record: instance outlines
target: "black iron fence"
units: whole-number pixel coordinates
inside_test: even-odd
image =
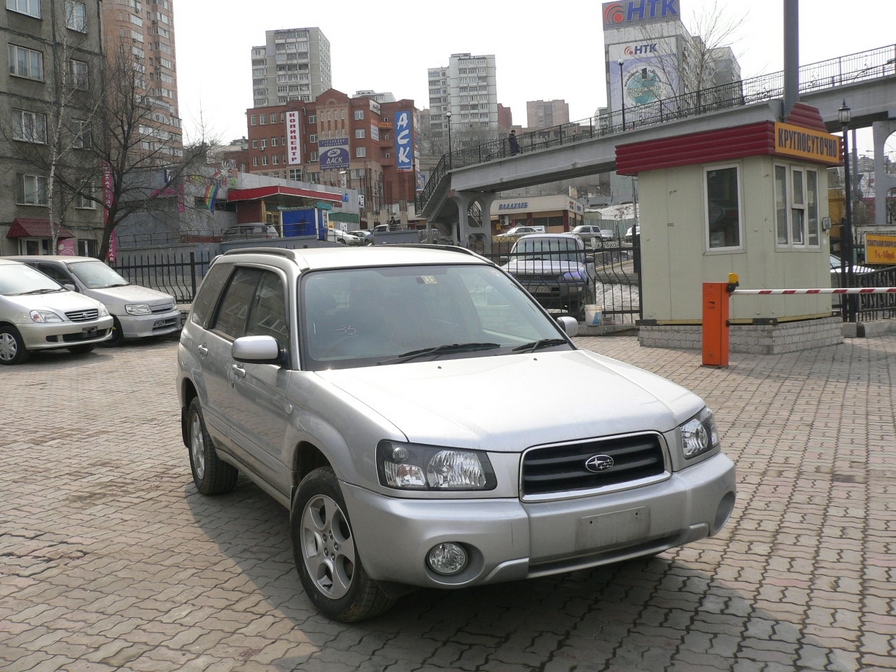
[[[854,315],[857,322],[869,322],[879,320],[896,318],[896,294],[860,294],[856,295],[835,295],[833,306],[834,313],[846,318],[845,304],[852,301]],[[879,287],[896,287],[896,267],[888,267],[879,270],[871,271],[864,270],[854,276],[854,286],[870,288]],[[838,286],[839,273],[835,269],[832,273],[835,277],[833,285]]]
[[[167,292],[173,296],[179,304],[188,304],[192,302],[214,256],[211,250],[201,250],[186,252],[170,252],[130,253],[122,256],[111,266],[131,283]]]

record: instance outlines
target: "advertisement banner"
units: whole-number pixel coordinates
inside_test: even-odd
[[[289,165],[297,165],[302,163],[301,154],[300,111],[290,111],[286,113],[287,137],[287,152]]]
[[[319,148],[319,164],[321,170],[348,169],[350,164],[349,140],[346,136],[342,138],[326,139],[319,140],[318,144]]]
[[[658,21],[681,21],[678,0],[623,0],[625,1],[607,2],[602,4],[602,13],[604,30],[630,27],[635,24]]]
[[[414,153],[412,120],[410,111],[397,111],[394,116],[396,162],[397,170],[408,172],[414,170]]]
[[[614,44],[608,48],[609,70],[609,89],[611,110],[618,111],[624,108],[630,110],[639,106],[674,97],[679,85],[677,46],[675,38],[659,38],[641,42]]]

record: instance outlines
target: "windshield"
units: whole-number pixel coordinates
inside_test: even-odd
[[[69,269],[80,281],[84,286],[90,289],[98,289],[129,285],[128,281],[111,268],[104,263],[98,260],[94,260],[67,264]]]
[[[536,303],[501,271],[486,265],[425,266],[346,269],[313,272],[304,277],[300,289],[300,300],[303,308],[302,337],[304,368],[314,370],[431,360],[437,358],[491,356],[508,353],[531,344],[550,343],[550,347],[572,349],[557,324],[543,313]]]
[[[0,269],[0,295],[9,296],[27,294],[47,293],[65,291],[61,285],[42,273],[24,264],[1,264]]]

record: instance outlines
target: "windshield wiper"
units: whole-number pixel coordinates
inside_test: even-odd
[[[565,339],[559,338],[548,338],[535,341],[513,348],[513,352],[532,352],[540,349],[562,345],[566,345],[569,343]]]
[[[401,354],[396,357],[378,362],[378,365],[386,364],[401,363],[407,362],[425,356],[439,356],[445,354],[476,351],[493,349],[502,347],[498,343],[482,342],[471,342],[473,343],[453,344],[447,344],[411,351]]]
[[[21,293],[20,295],[32,295],[50,293],[54,293],[65,290],[61,287],[59,288],[45,288],[33,290],[26,292]]]

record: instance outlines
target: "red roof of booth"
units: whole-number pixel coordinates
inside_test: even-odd
[[[45,219],[21,218],[14,219],[10,228],[6,235],[7,238],[51,238],[52,236],[50,220]],[[75,238],[74,234],[66,228],[59,226],[57,233],[57,239]]]

